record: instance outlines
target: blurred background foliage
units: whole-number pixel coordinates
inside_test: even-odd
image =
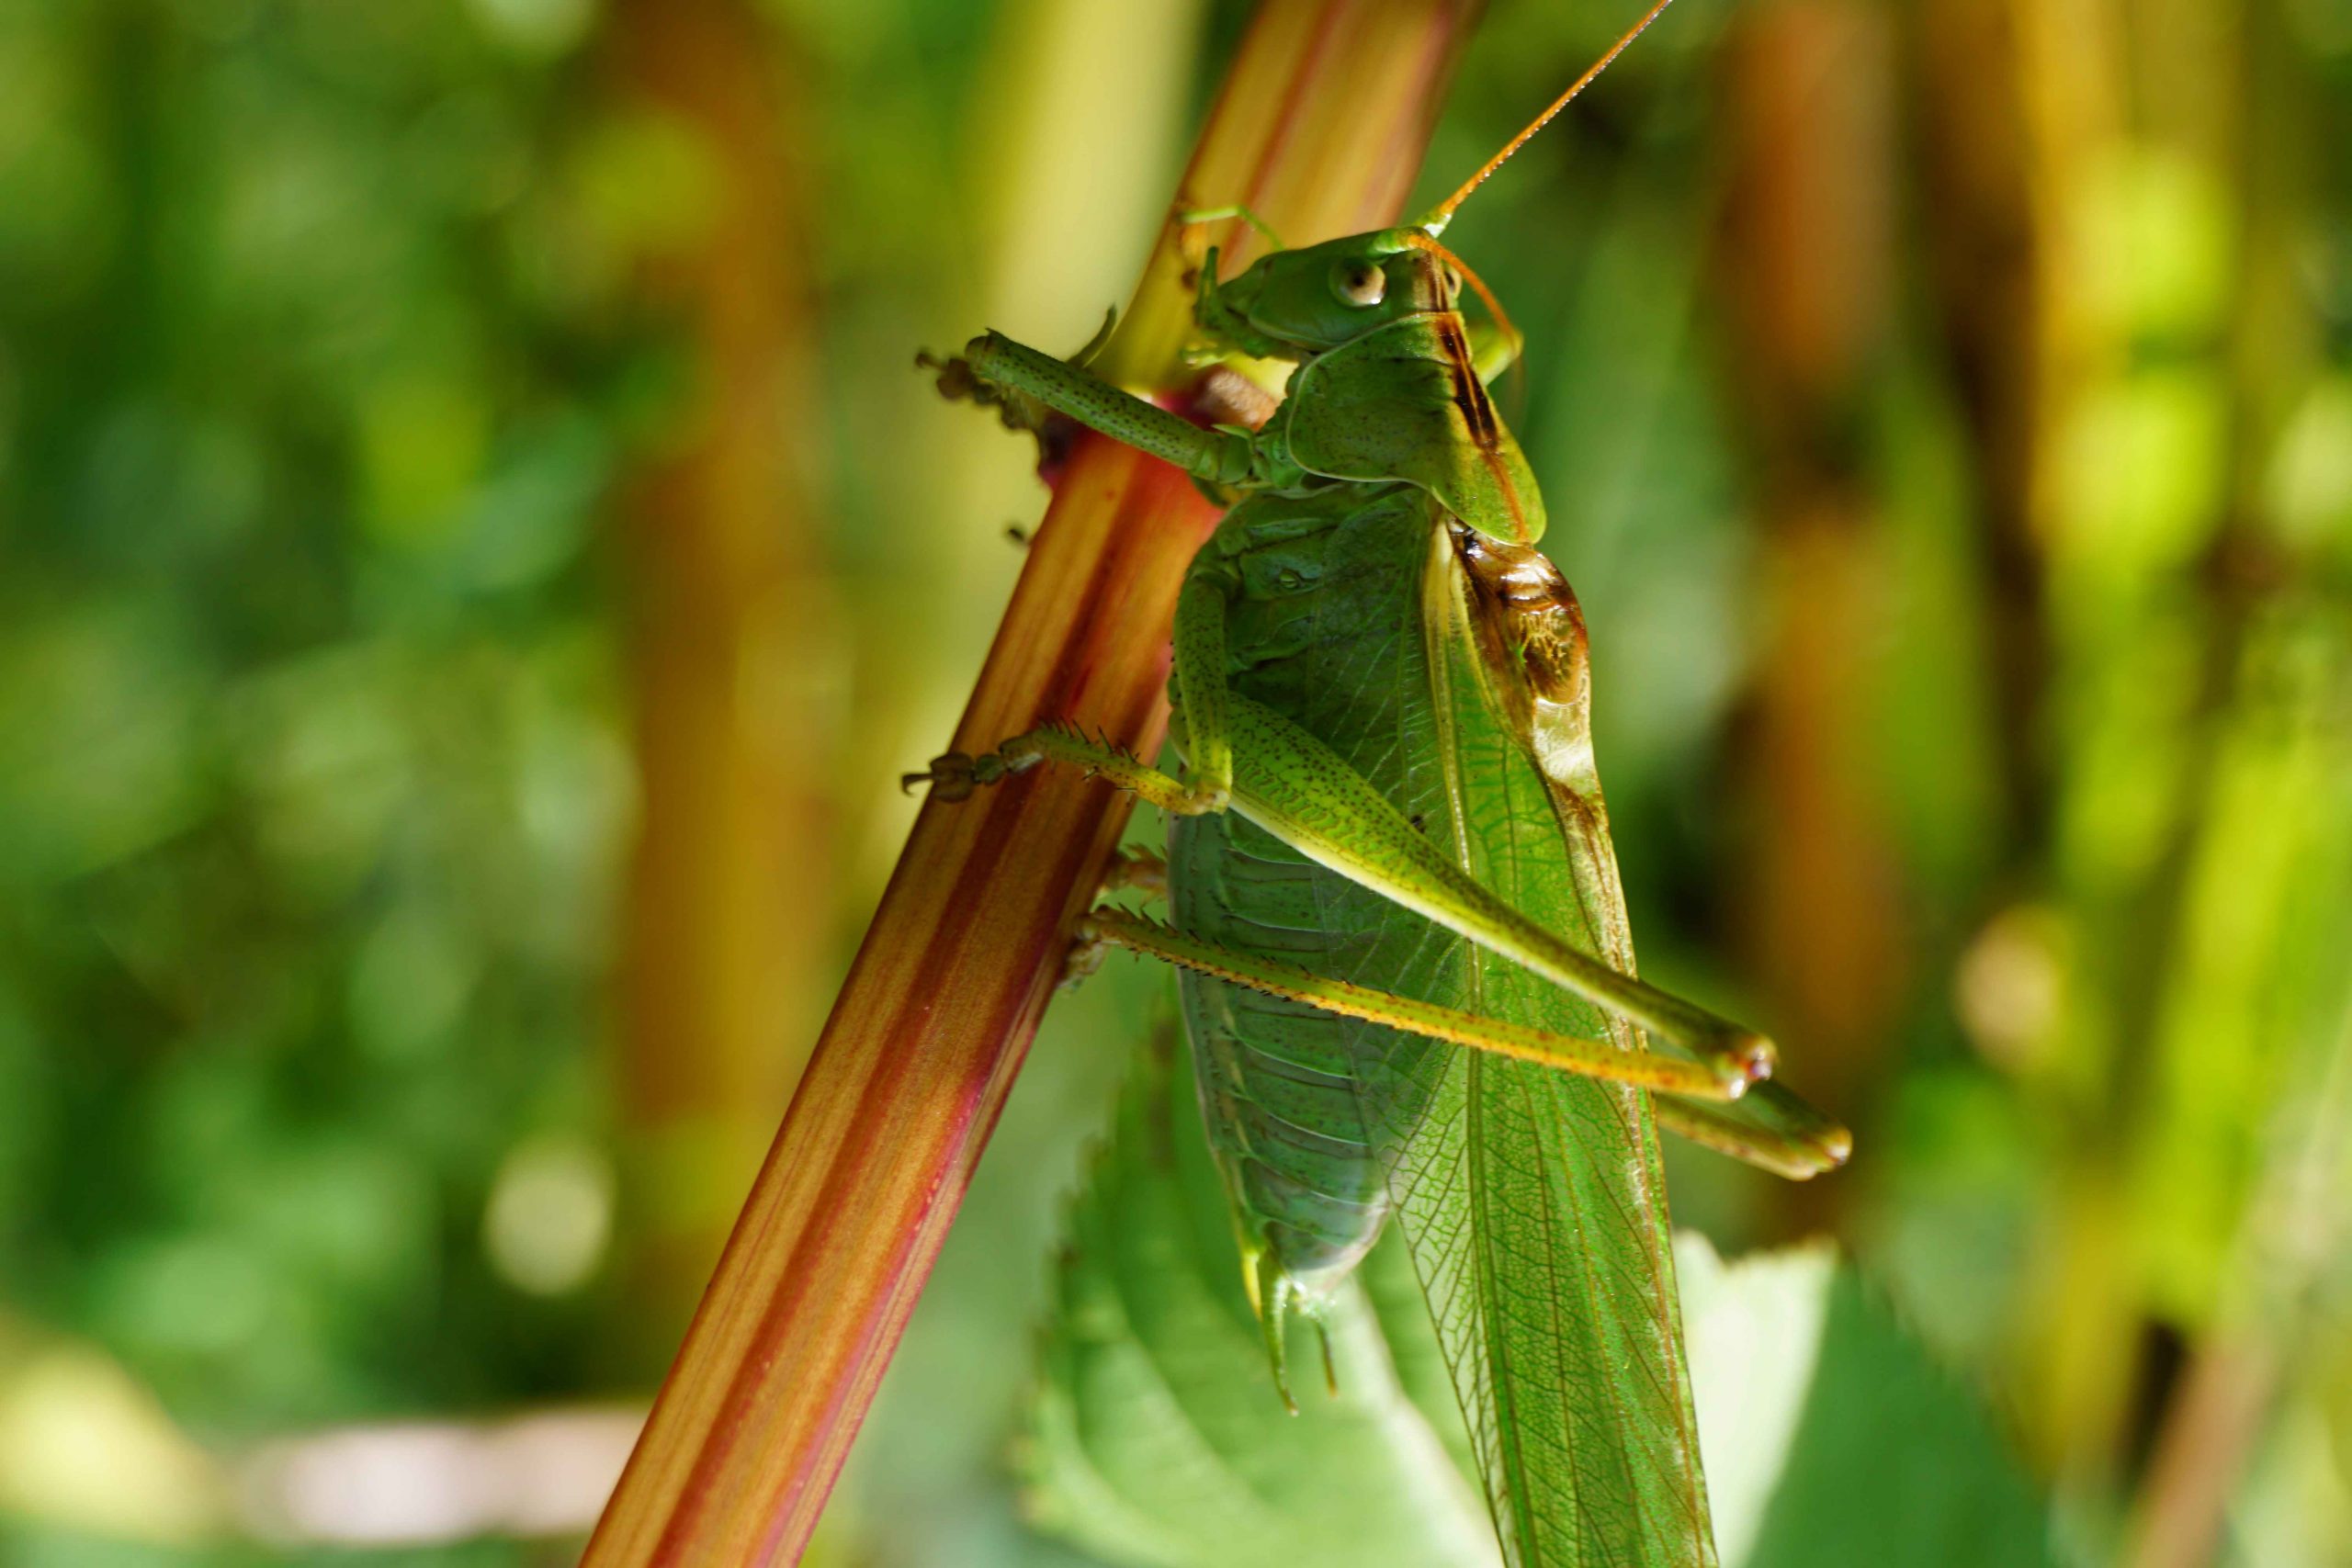
[[[369,1544],[388,1561],[565,1561],[683,1325],[910,815],[891,781],[949,732],[1040,501],[1023,445],[933,396],[908,359],[987,325],[1074,348],[1125,290],[1243,6],[1232,0],[9,0],[0,32],[0,1549],[34,1564],[270,1561]],[[2323,0],[1686,0],[1453,228],[1530,336],[1517,414],[1595,644],[1598,742],[1646,973],[1770,1028],[1796,1080],[1857,1126],[1853,1168],[1804,1190],[1678,1155],[1677,1213],[1725,1254],[1828,1232],[2052,1493],[2061,1547],[2076,1561],[2316,1564],[2352,1561],[2352,4]],[[1162,976],[1121,964],[1056,1006],[842,1483],[819,1551],[838,1563],[1079,1563],[1022,1521],[1010,1454],[1058,1214],[1166,991]],[[1427,188],[1447,188],[1613,36],[1628,8],[1495,0],[1440,129]]]

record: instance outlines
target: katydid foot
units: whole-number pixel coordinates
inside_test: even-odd
[[[978,788],[993,785],[1037,762],[1037,756],[1009,761],[1002,751],[978,756],[953,750],[934,758],[925,770],[901,774],[901,792],[911,793],[919,784],[930,784],[933,799],[954,804],[968,799]]]
[[[1148,899],[1165,901],[1169,895],[1169,869],[1165,857],[1146,849],[1128,849],[1115,852],[1104,872],[1097,896],[1098,900],[1119,892],[1133,892]]]
[[[1168,867],[1164,858],[1145,849],[1116,851],[1106,866],[1096,891],[1095,903],[1122,893],[1135,893],[1148,900],[1165,901],[1169,896]],[[1099,908],[1080,921],[1065,959],[1059,988],[1071,988],[1099,971],[1105,955],[1119,944],[1104,936],[1096,922]]]

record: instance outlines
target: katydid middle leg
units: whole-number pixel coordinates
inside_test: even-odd
[[[1231,798],[1234,761],[1224,718],[1228,694],[1220,675],[1225,657],[1224,599],[1214,581],[1195,574],[1180,592],[1174,628],[1176,680],[1187,712],[1199,714],[1189,783],[1152,768],[1125,751],[1088,740],[1074,730],[1050,725],[1012,738],[979,758],[952,752],[936,759],[925,773],[904,775],[906,785],[929,780],[944,799],[961,799],[975,786],[987,786],[1043,761],[1060,761],[1108,779],[1160,809],[1177,815],[1214,814],[1227,810]]]

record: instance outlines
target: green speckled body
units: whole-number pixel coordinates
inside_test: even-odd
[[[1500,1426],[1474,1421],[1491,1485],[1525,1465],[1621,1465],[1650,1477],[1649,1506],[1611,1524],[1567,1510],[1553,1520],[1498,1505],[1498,1522],[1529,1561],[1581,1561],[1567,1541],[1645,1541],[1645,1562],[1686,1562],[1703,1555],[1704,1508],[1679,1348],[1664,1189],[1646,1097],[1637,1089],[1445,1045],[1187,972],[1182,979],[1202,1106],[1241,1224],[1310,1295],[1342,1278],[1399,1210],[1433,1304],[1491,1290],[1520,1258],[1541,1258],[1559,1288],[1520,1309],[1545,1319],[1510,1347],[1525,1390],[1623,1387],[1629,1364],[1654,1369],[1636,1414],[1566,1401]],[[1492,888],[1585,950],[1630,971],[1633,958],[1587,738],[1584,637],[1572,595],[1544,558],[1464,530],[1422,491],[1396,486],[1338,486],[1302,499],[1260,494],[1236,506],[1193,563],[1228,593],[1227,669],[1234,689],[1284,714],[1332,748]],[[1236,813],[1170,821],[1170,897],[1178,928],[1238,953],[1270,957],[1417,998],[1506,1016],[1637,1050],[1637,1033],[1588,1003],[1306,859]],[[1489,1314],[1439,1310],[1440,1337],[1457,1369],[1494,1363]],[[1504,1442],[1504,1429],[1560,1450],[1540,1460]],[[1587,1510],[1611,1489],[1597,1483],[1583,1502]],[[1479,1207],[1464,1224],[1463,1193]]]
[[[1573,595],[1533,544],[1544,528],[1544,497],[1488,398],[1454,299],[1464,280],[1426,232],[1386,231],[1269,254],[1230,282],[1204,264],[1199,321],[1210,341],[1295,363],[1286,400],[1261,429],[1204,428],[993,333],[972,341],[963,379],[1010,389],[1170,461],[1238,502],[1193,560],[1173,625],[1180,779],[1050,724],[978,759],[950,753],[925,777],[961,792],[1049,759],[1094,769],[1169,810],[1170,931],[1112,908],[1092,917],[1098,936],[1179,964],[1200,1096],[1283,1397],[1287,1312],[1317,1307],[1392,1222],[1403,1229],[1475,1449],[1507,1561],[1516,1568],[1616,1563],[1707,1568],[1713,1564],[1650,1098],[1627,1078],[1680,1094],[1738,1094],[1770,1067],[1769,1042],[1637,980],[1589,740],[1585,637]],[[1634,1019],[1687,1052],[1679,1075],[1646,1058]]]
[[[1304,499],[1254,497],[1233,509],[1192,569],[1222,578],[1228,592],[1228,671],[1234,689],[1296,720],[1336,749],[1407,812],[1424,818],[1445,808],[1428,759],[1436,739],[1419,627],[1419,582],[1435,510],[1418,491],[1396,485],[1370,491],[1340,486]],[[1188,972],[1181,978],[1204,1118],[1246,1229],[1265,1235],[1287,1274],[1308,1287],[1345,1273],[1377,1236],[1391,1201],[1378,1111],[1410,1120],[1412,1068],[1442,1045]],[[1177,927],[1241,953],[1275,956],[1340,978],[1380,975],[1383,987],[1419,995],[1458,987],[1468,944],[1308,860],[1237,813],[1170,819],[1170,892]],[[1362,1086],[1369,1052],[1404,1067],[1394,1105],[1369,1106]],[[1383,966],[1405,945],[1409,965]]]

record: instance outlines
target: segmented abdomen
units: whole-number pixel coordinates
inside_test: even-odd
[[[1231,513],[1193,569],[1223,575],[1234,595],[1227,623],[1228,674],[1234,689],[1295,719],[1368,776],[1399,807],[1436,827],[1444,809],[1435,772],[1414,761],[1430,755],[1430,693],[1421,640],[1420,581],[1439,513],[1418,491],[1340,489],[1305,500],[1252,498]],[[1204,1117],[1245,1229],[1267,1241],[1285,1272],[1307,1287],[1345,1274],[1376,1238],[1388,1211],[1387,1170],[1396,1129],[1413,1121],[1422,1056],[1442,1047],[1190,972],[1181,977]],[[1385,988],[1419,996],[1444,992],[1460,964],[1461,941],[1313,863],[1234,813],[1170,822],[1171,909],[1179,928],[1242,954],[1275,958],[1340,978],[1377,974]]]

